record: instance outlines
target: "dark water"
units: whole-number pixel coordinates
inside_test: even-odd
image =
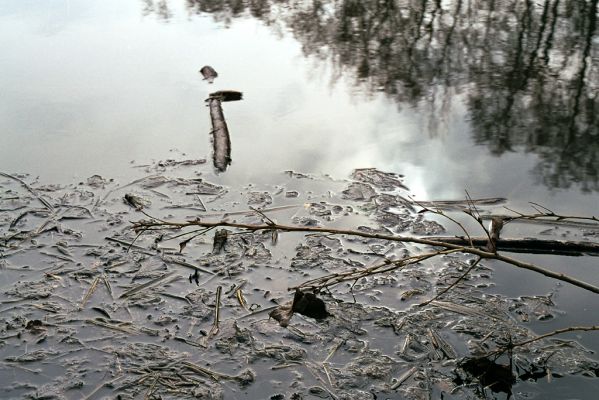
[[[97,174],[125,182],[144,173],[133,166],[181,156],[211,159],[210,116],[204,102],[210,92],[223,89],[243,91],[243,101],[222,103],[232,141],[232,162],[225,173],[203,172],[211,181],[234,189],[249,184],[279,184],[286,169],[344,180],[354,168],[371,167],[403,174],[412,194],[420,200],[462,199],[466,188],[473,197],[507,196],[511,207],[526,209],[529,200],[567,214],[598,215],[599,205],[599,39],[597,0],[491,1],[238,1],[32,1],[0,1],[0,171],[31,174],[42,182],[73,183]],[[528,273],[496,268],[496,291],[516,297],[525,289],[540,294],[554,293],[564,317],[534,325],[541,333],[573,324],[596,325],[597,297]],[[535,261],[596,283],[596,259],[584,258],[530,257]],[[220,73],[212,85],[203,80],[197,70],[208,63]],[[598,341],[592,334],[569,336],[596,350]],[[597,384],[585,379],[586,388]]]

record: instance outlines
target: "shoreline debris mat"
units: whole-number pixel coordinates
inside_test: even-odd
[[[523,293],[515,298],[493,292],[495,262],[459,252],[449,252],[426,258],[427,246],[383,240],[377,236],[419,233],[424,238],[450,229],[418,211],[418,204],[410,201],[400,176],[371,169],[358,170],[349,181],[326,180],[327,193],[315,191],[320,178],[281,172],[281,184],[262,187],[227,188],[199,177],[203,163],[171,160],[146,166],[148,175],[124,185],[98,175],[78,184],[59,186],[32,181],[28,175],[0,175],[0,398],[92,399],[104,397],[206,399],[249,398],[293,399],[452,398],[502,398],[516,390],[533,395],[552,385],[567,385],[580,377],[596,379],[599,366],[591,351],[574,340],[557,336],[537,337],[538,322],[562,320],[560,301],[552,294]],[[263,225],[270,229],[250,231],[230,227],[185,229],[175,226],[133,231],[131,221],[157,221],[171,222],[197,220]],[[360,273],[378,265],[412,257],[414,262],[319,289],[301,284],[337,274]],[[351,227],[372,237],[325,233],[276,231],[277,221],[287,221],[295,227]],[[497,203],[480,201],[476,209],[490,215]]]

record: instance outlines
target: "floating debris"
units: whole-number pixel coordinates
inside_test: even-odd
[[[225,229],[220,229],[215,232],[215,233],[213,241],[213,246],[212,253],[215,254],[220,254],[223,250],[225,247],[229,235],[229,231]]]
[[[484,357],[477,358],[467,358],[459,364],[467,376],[456,378],[456,385],[469,384],[475,380],[479,382],[480,386],[484,388],[488,387],[494,392],[501,392],[506,393],[511,396],[512,392],[512,388],[516,381],[515,377],[512,372],[510,365],[503,365]]]
[[[220,99],[211,97],[205,101],[207,101],[209,107],[212,124],[212,132],[211,130],[213,149],[213,165],[217,172],[225,172],[227,168],[231,163],[231,142],[229,132],[222,109]]]
[[[152,204],[150,201],[139,196],[132,194],[125,194],[123,198],[125,203],[134,208],[138,211]]]
[[[345,199],[356,201],[369,201],[375,197],[376,193],[372,186],[369,185],[369,184],[357,182],[352,182],[349,187],[342,192]]]
[[[294,299],[290,302],[281,305],[269,313],[269,316],[277,321],[283,327],[287,327],[294,313],[298,313],[318,320],[326,318],[330,315],[326,309],[325,303],[314,294],[309,292],[303,292],[296,288]]]
[[[94,175],[88,178],[87,179],[87,185],[97,189],[98,188],[103,188],[106,184],[107,182],[108,181],[99,175]]]
[[[193,274],[190,274],[189,277],[189,282],[191,283],[195,282],[199,287],[199,273],[197,269],[196,269]]]
[[[204,80],[206,80],[211,84],[218,75],[218,74],[215,69],[208,65],[207,65],[203,67],[198,71],[202,74]]]
[[[209,99],[213,99],[221,101],[221,102],[238,101],[243,99],[243,93],[238,91],[230,90],[219,90],[221,91],[214,92],[209,94]]]
[[[269,221],[290,221],[300,226],[355,226],[357,231],[375,235],[415,232],[429,233],[443,229],[401,196],[401,176],[369,169],[357,171],[348,183],[289,172],[289,189],[282,185],[249,185],[231,189],[208,181],[210,166],[193,160],[167,160],[145,166],[147,175],[122,186],[105,178],[91,180],[93,184],[43,185],[8,178],[0,183],[0,266],[4,283],[0,299],[0,360],[10,377],[0,387],[0,398],[143,398],[220,399],[234,397],[260,398],[337,398],[341,399],[402,398],[479,398],[492,397],[489,391],[529,390],[527,381],[558,379],[563,386],[583,377],[595,380],[599,367],[589,350],[572,339],[544,338],[511,350],[513,370],[508,369],[509,357],[479,359],[473,357],[531,339],[537,322],[551,318],[554,324],[564,320],[558,297],[522,294],[512,299],[489,291],[494,271],[486,259],[440,299],[434,299],[436,289],[450,287],[471,265],[472,257],[457,253],[322,288],[317,292],[303,288],[291,293],[287,289],[323,276],[359,272],[377,265],[390,266],[395,260],[420,254],[421,248],[379,239],[321,233],[305,234],[268,229]],[[145,221],[173,221],[180,217],[194,220],[265,225],[264,230],[214,229],[214,239],[201,229],[189,231],[176,227],[133,232],[127,223],[132,214],[121,205],[127,193],[152,202],[153,210],[143,209]],[[294,194],[306,194],[306,204],[298,204]],[[413,304],[431,297],[431,303]],[[324,182],[328,192],[318,192]]]
[[[382,191],[392,191],[398,189],[405,190],[409,190],[402,182],[401,180],[404,176],[394,173],[384,172],[374,168],[355,169],[351,177],[355,180],[362,183],[366,183],[371,185]]]
[[[156,165],[159,167],[166,167],[189,166],[195,166],[199,165],[204,164],[206,163],[206,159],[196,159],[180,160],[168,159],[163,161],[159,161]]]

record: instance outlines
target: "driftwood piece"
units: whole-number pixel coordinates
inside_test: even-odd
[[[580,256],[584,255],[599,256],[599,244],[591,242],[550,240],[529,238],[515,239],[497,239],[494,244],[496,250],[518,253],[563,255],[574,256]],[[464,246],[470,246],[470,240],[465,237],[426,237],[430,240],[437,241]],[[489,239],[486,237],[471,237],[472,243],[475,247],[485,250],[488,250]]]
[[[190,221],[179,222],[158,220],[146,221],[138,221],[133,224],[133,229],[137,231],[156,227],[181,229],[190,226],[207,228],[212,227],[225,227],[236,228],[252,232],[277,230],[288,232],[322,233],[354,236],[398,242],[420,244],[435,247],[440,247],[446,249],[404,258],[393,261],[386,260],[381,265],[377,265],[361,270],[330,274],[303,283],[290,289],[300,288],[305,289],[320,289],[332,286],[342,282],[353,281],[365,276],[388,272],[416,262],[420,262],[433,257],[456,252],[461,252],[479,256],[484,259],[495,259],[519,268],[529,270],[560,281],[567,282],[573,285],[599,294],[599,287],[565,274],[557,272],[495,252],[489,252],[476,247],[459,245],[441,241],[428,237],[398,236],[347,229],[307,226],[302,226],[275,224],[247,224],[225,221],[206,221],[197,219]],[[488,238],[484,237],[482,245],[486,245]]]
[[[498,215],[492,214],[490,215],[481,215],[481,219],[486,220],[501,219],[506,222],[529,224],[549,225],[556,226],[561,226],[584,229],[596,231],[599,230],[599,223],[595,222],[589,222],[578,220],[574,220],[566,218],[561,218],[556,217],[552,218],[548,214],[547,218],[525,218],[512,215]]]
[[[225,172],[231,161],[231,145],[229,133],[221,105],[221,100],[217,98],[209,98],[207,100],[210,111],[210,113],[212,124],[213,160],[213,165],[218,172]]]
[[[425,201],[421,201],[407,200],[407,202],[413,205],[417,205],[421,207],[435,209],[451,211],[460,210],[468,210],[473,206],[485,207],[488,206],[496,206],[505,203],[508,199],[500,197],[493,198],[468,199],[460,200],[447,200]]]
[[[207,65],[203,67],[199,71],[202,75],[204,80],[205,80],[209,83],[213,83],[214,79],[218,77],[218,73],[211,66]]]
[[[238,101],[243,99],[243,93],[238,91],[232,90],[221,90],[209,94],[209,98],[212,99],[217,99],[221,101],[222,102],[234,101]]]

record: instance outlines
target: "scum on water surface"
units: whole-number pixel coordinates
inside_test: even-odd
[[[242,232],[211,230],[192,239],[175,230],[147,231],[137,237],[129,222],[151,216],[165,220],[200,218],[262,224],[265,217],[303,226],[351,227],[363,231],[426,236],[444,231],[443,225],[416,212],[399,175],[368,169],[356,170],[349,179],[340,181],[288,171],[280,174],[282,184],[263,187],[226,188],[202,179],[203,160],[167,160],[146,167],[147,176],[123,185],[97,175],[77,184],[63,186],[43,184],[27,176],[3,175],[0,181],[0,393],[3,398],[57,399],[94,398],[191,398],[352,399],[397,398],[503,398],[522,382],[557,378],[596,377],[599,366],[588,350],[572,340],[543,339],[495,360],[473,362],[469,357],[535,336],[527,326],[530,320],[560,318],[561,313],[551,295],[510,298],[492,293],[493,264],[483,260],[470,274],[443,297],[423,307],[417,306],[454,281],[475,261],[469,255],[449,254],[349,283],[341,283],[317,295],[325,302],[328,317],[316,320],[297,313],[283,328],[268,313],[294,297],[287,289],[317,276],[356,269],[423,251],[418,246],[342,235],[311,235],[300,233]]]

